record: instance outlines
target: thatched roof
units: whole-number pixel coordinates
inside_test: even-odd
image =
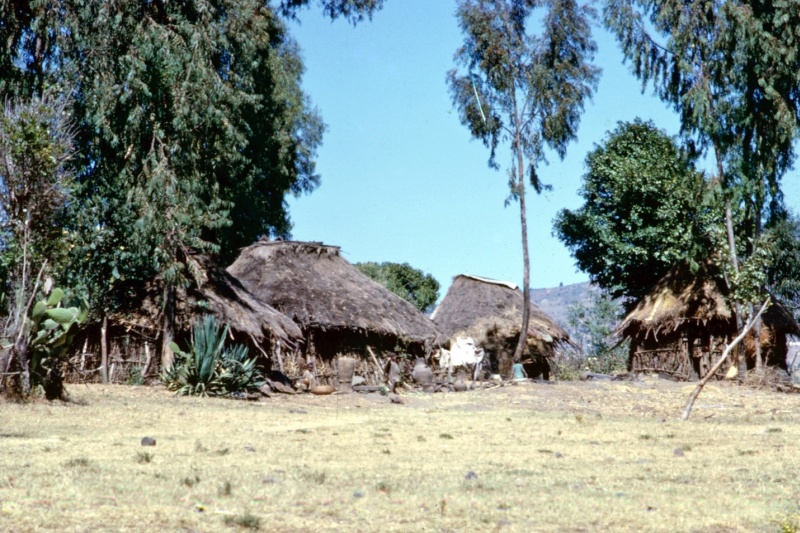
[[[667,334],[688,323],[693,323],[705,327],[711,325],[730,327],[733,315],[727,301],[728,291],[719,268],[709,260],[702,264],[697,272],[692,273],[688,263],[682,263],[671,270],[656,285],[628,314],[617,328],[616,333],[631,337],[640,331],[653,331]],[[764,323],[777,331],[794,335],[800,334],[800,327],[784,307],[773,298],[773,303],[763,316]]]
[[[259,241],[244,249],[228,271],[253,293],[291,318],[305,330],[346,330],[395,337],[422,344],[433,342],[438,335],[435,325],[410,303],[364,275],[340,255],[340,248],[319,243],[283,241]]]
[[[521,329],[523,298],[521,290],[512,283],[465,275],[460,275],[455,277],[447,294],[432,315],[433,321],[450,340],[457,335],[466,333],[474,338],[479,344],[485,341],[487,332],[491,330],[504,337],[513,337],[518,335]],[[528,336],[550,344],[569,341],[568,333],[531,301]]]
[[[229,325],[231,330],[252,338],[259,343],[269,337],[281,340],[293,345],[302,338],[302,331],[292,320],[253,295],[235,278],[205,255],[187,253],[183,259],[191,277],[197,279],[187,288],[177,290],[175,319],[178,330],[188,331],[194,321],[205,314],[212,314],[220,321]],[[144,329],[160,329],[163,313],[159,283],[149,283],[141,300],[128,312],[119,313],[113,321]]]

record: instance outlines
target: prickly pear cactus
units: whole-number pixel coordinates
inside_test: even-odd
[[[24,323],[26,342],[28,369],[31,386],[41,386],[48,400],[61,397],[63,390],[63,383],[60,371],[60,367],[65,358],[80,324],[86,319],[87,307],[61,307],[64,294],[63,290],[55,288],[46,298],[36,302]],[[4,339],[3,346],[8,348],[12,346],[9,341]]]

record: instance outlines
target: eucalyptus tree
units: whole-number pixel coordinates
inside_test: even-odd
[[[179,255],[187,248],[219,252],[224,261],[264,232],[283,236],[291,230],[285,195],[312,191],[318,183],[314,159],[325,126],[300,86],[303,67],[298,48],[277,11],[259,0],[173,2],[130,0],[95,2],[63,0],[43,3],[0,3],[0,35],[4,36],[0,60],[0,91],[27,99],[45,90],[72,94],[74,105],[69,111],[76,126],[75,147],[76,182],[68,228],[72,246],[72,263],[66,274],[69,284],[82,289],[97,311],[107,309],[126,299],[119,291],[134,282],[156,277],[164,281],[167,312],[171,287],[186,277]],[[370,14],[381,2],[324,0],[321,4],[329,16],[357,17],[359,10]],[[289,14],[308,2],[286,2],[281,9]]]
[[[795,29],[800,25],[800,5],[796,2],[709,0],[704,2],[685,2],[680,0],[607,0],[604,11],[605,25],[615,34],[634,72],[644,85],[652,82],[657,94],[680,114],[683,132],[698,141],[701,149],[712,150],[725,203],[725,223],[727,238],[723,245],[729,255],[729,277],[733,290],[744,276],[754,268],[740,269],[740,259],[759,255],[754,252],[764,223],[778,210],[782,199],[779,182],[795,158],[793,143],[798,133],[798,102],[800,100],[800,40]],[[736,236],[735,219],[744,221],[743,235]],[[752,302],[758,295],[738,291],[745,302]],[[746,279],[741,280],[741,286],[753,285]],[[740,371],[745,370],[740,357]]]
[[[538,178],[537,167],[544,163],[547,149],[564,158],[568,144],[575,138],[584,106],[596,88],[600,72],[591,62],[597,47],[591,36],[590,20],[594,13],[588,5],[580,6],[575,0],[459,0],[457,16],[465,41],[455,54],[456,68],[448,73],[448,82],[453,101],[465,126],[490,149],[489,166],[499,168],[496,158],[498,146],[502,143],[510,144],[511,158],[508,174],[510,193],[505,202],[519,201],[523,256],[523,288],[524,300],[521,335],[514,356],[520,358],[525,348],[530,308],[530,264],[528,248],[526,202],[526,181],[537,193],[547,186]],[[539,26],[539,34],[530,33],[529,28]]]

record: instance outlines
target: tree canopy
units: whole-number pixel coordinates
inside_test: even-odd
[[[407,263],[402,264],[387,262],[380,263],[372,262],[355,263],[355,265],[363,274],[384,286],[391,291],[412,304],[423,313],[430,312],[438,299],[440,284],[432,275],[426,274],[420,270],[412,267]]]
[[[524,300],[522,330],[526,332],[529,318],[530,263],[528,249],[525,186],[527,180],[538,193],[544,188],[535,169],[545,161],[546,149],[550,149],[563,158],[568,145],[576,136],[584,104],[592,95],[599,79],[599,70],[591,64],[597,46],[591,37],[590,19],[593,15],[592,9],[573,0],[459,0],[457,14],[465,41],[455,54],[456,69],[449,71],[448,82],[452,98],[463,124],[490,149],[489,165],[497,169],[496,152],[500,143],[509,143],[512,155],[508,173],[510,194],[507,200],[519,200],[523,255],[523,286]],[[520,358],[525,347],[525,336],[521,336],[514,356]],[[529,30],[540,23],[541,31],[537,36]]]
[[[795,158],[793,143],[797,137],[800,99],[800,40],[796,31],[800,21],[800,4],[793,2],[722,0],[699,2],[640,0],[606,0],[604,12],[605,24],[616,36],[635,74],[645,84],[652,83],[658,95],[679,113],[684,134],[695,139],[700,148],[711,150],[717,164],[718,179],[726,202],[726,223],[732,268],[738,270],[738,257],[751,255],[764,224],[781,208],[780,180]],[[741,223],[738,240],[734,234],[735,210]]]
[[[578,210],[561,210],[554,221],[554,233],[570,250],[579,268],[590,275],[591,280],[616,298],[627,297],[638,299],[645,295],[668,270],[682,260],[700,261],[710,253],[705,221],[709,217],[708,206],[703,202],[707,186],[701,173],[695,170],[690,154],[680,148],[675,140],[649,122],[637,121],[620,124],[586,158],[586,172],[580,194],[585,202]]]
[[[224,262],[262,234],[288,235],[291,229],[285,195],[312,191],[319,182],[314,159],[325,126],[300,86],[303,68],[298,49],[277,12],[258,0],[176,2],[128,0],[89,2],[62,0],[48,3],[3,3],[0,7],[2,42],[0,91],[27,99],[46,90],[72,95],[73,106],[69,111],[75,124],[76,184],[68,228],[72,246],[71,267],[66,271],[70,285],[82,287],[96,305],[121,280],[143,280],[159,274],[167,283],[181,279],[180,249],[187,247],[219,253]],[[352,17],[378,9],[380,1],[321,1],[327,15]],[[309,2],[282,2],[280,11],[290,14]]]

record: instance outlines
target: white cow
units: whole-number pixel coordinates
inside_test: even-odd
[[[472,370],[473,380],[477,380],[481,372],[482,365],[485,355],[484,350],[476,346],[472,337],[463,337],[459,336],[451,341],[450,350],[441,349],[439,355],[439,368],[447,368],[448,372],[448,376],[451,376],[454,368],[461,367],[469,368]]]

